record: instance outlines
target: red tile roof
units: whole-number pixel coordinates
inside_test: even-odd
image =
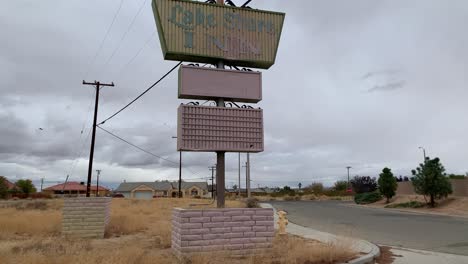
[[[78,182],[66,182],[68,183],[64,183],[52,186],[49,187],[44,189],[46,191],[63,191],[61,190],[68,191],[86,191],[86,184],[81,184]],[[100,186],[99,186],[99,191],[108,191],[110,190],[104,187]],[[96,191],[96,189],[97,187],[92,185],[91,188],[92,191]],[[65,184],[65,189],[64,187]]]
[[[12,189],[15,188],[15,184],[11,182],[7,179],[6,180],[6,176],[5,178],[6,184],[8,188],[8,189]]]

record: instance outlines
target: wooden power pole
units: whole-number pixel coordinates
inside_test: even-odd
[[[94,151],[95,140],[96,128],[97,118],[98,108],[99,96],[100,88],[108,86],[109,87],[113,87],[114,83],[109,84],[101,83],[97,81],[92,82],[94,83],[86,82],[83,79],[83,85],[91,85],[95,86],[96,91],[95,104],[94,115],[92,131],[92,135],[90,151],[89,163],[88,170],[87,186],[86,191],[86,197],[90,197],[91,184],[92,172],[93,161]]]

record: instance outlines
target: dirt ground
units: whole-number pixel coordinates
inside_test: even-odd
[[[170,248],[171,242],[171,208],[176,207],[187,207],[191,204],[205,204],[197,207],[213,207],[213,204],[205,205],[210,201],[195,199],[157,199],[149,201],[122,199],[113,199],[111,209],[111,220],[106,232],[106,239],[88,239],[88,240],[64,238],[60,235],[61,230],[61,208],[64,201],[57,199],[36,201],[17,201],[13,203],[1,203],[0,208],[0,263],[10,264],[26,264],[84,263],[88,264],[97,263],[101,264],[138,263],[182,263],[172,253]],[[341,245],[325,244],[290,236],[285,238],[276,237],[274,241],[273,249],[260,255],[243,258],[233,258],[221,252],[194,256],[184,262],[193,264],[216,263],[231,263],[246,264],[269,263],[273,264],[288,263],[294,264],[309,263],[338,263],[345,262],[355,257],[351,249],[352,245]],[[245,207],[244,203],[240,201],[227,201],[227,207]]]
[[[388,208],[388,210],[400,210],[412,212],[437,214],[464,217],[468,217],[468,197],[453,197],[449,196],[447,199],[437,200],[437,205],[434,209],[427,206],[420,208],[398,208],[394,209]],[[391,199],[389,204],[386,204],[384,199],[378,202],[364,206],[383,208],[390,204],[394,204],[410,202],[411,201],[426,202],[423,196],[419,195],[399,195]]]

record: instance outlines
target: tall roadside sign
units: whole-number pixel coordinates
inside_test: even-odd
[[[153,0],[152,4],[164,58],[167,60],[188,61],[217,64],[221,60],[226,65],[231,65],[267,69],[274,64],[277,52],[285,15],[282,13],[245,8],[240,8],[223,5],[218,5],[195,1],[181,0]]]
[[[216,102],[217,107],[181,104],[178,111],[177,146],[178,151],[217,152],[216,184],[217,188],[217,208],[224,208],[225,178],[225,152],[240,152],[255,153],[264,151],[263,110],[249,106],[239,107],[236,102],[256,103],[262,100],[262,72],[249,70],[226,70],[225,66],[267,69],[274,65],[282,30],[285,14],[281,13],[248,8],[225,6],[223,0],[217,0],[217,4],[186,0],[153,0],[152,5],[164,59],[214,64],[216,68],[182,65],[179,70],[178,99],[197,99],[212,100]],[[231,101],[230,105],[238,107],[226,107],[225,101]]]

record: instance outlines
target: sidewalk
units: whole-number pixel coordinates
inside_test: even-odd
[[[362,253],[361,257],[360,257],[347,263],[354,264],[358,264],[373,263],[374,258],[378,257],[380,254],[379,248],[375,245],[369,242],[364,240],[338,236],[328,233],[323,232],[308,228],[289,222],[286,229],[287,232],[293,235],[300,236],[309,239],[317,240],[324,243],[341,243],[344,241],[351,241],[355,251]],[[275,219],[275,228],[278,228],[277,224],[278,218],[276,213],[276,209],[271,206],[273,205],[262,203],[259,205],[264,208],[273,208],[275,213],[274,215]]]
[[[339,241],[347,241],[351,240],[355,250],[364,254],[359,258],[347,263],[357,264],[374,263],[374,259],[380,256],[380,249],[376,245],[364,240],[338,236],[332,234],[319,231],[289,222],[286,231],[291,234],[303,237],[305,238],[317,240],[324,243],[339,243]],[[420,264],[461,264],[468,263],[468,256],[457,255],[435,252],[402,248],[388,246],[392,255],[391,257],[394,261],[386,261],[382,260],[381,264]],[[273,208],[275,212],[275,228],[277,228],[278,217],[274,208],[269,204],[265,203],[261,203],[260,206],[266,208]],[[388,255],[383,258],[387,259]]]
[[[429,264],[457,264],[468,263],[468,256],[455,255],[451,254],[442,253],[427,251],[410,249],[391,247],[390,251],[393,253],[393,257],[394,259],[393,264],[414,264],[418,263]]]

